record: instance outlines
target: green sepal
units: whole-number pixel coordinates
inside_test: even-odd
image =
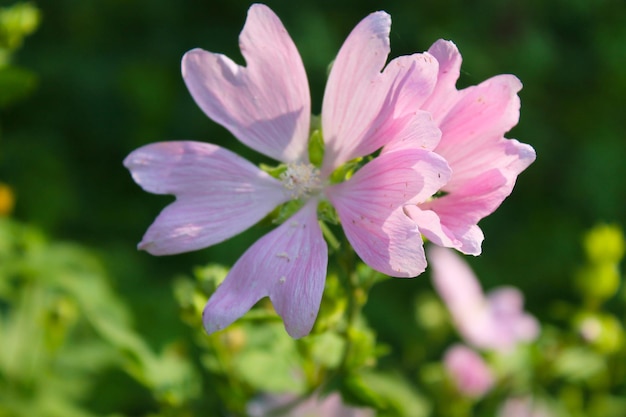
[[[330,178],[330,182],[333,184],[340,183],[349,180],[356,171],[372,159],[369,157],[359,157],[350,161],[339,167],[331,174]]]
[[[285,164],[281,164],[277,166],[271,166],[266,164],[260,163],[259,168],[263,171],[267,173],[274,178],[279,179],[280,179],[281,174],[285,172],[287,170],[287,166]]]
[[[323,200],[318,203],[317,211],[318,219],[325,222],[330,224],[337,225],[340,223],[337,213],[333,206],[327,200]]]
[[[298,211],[302,208],[305,202],[304,200],[296,199],[289,201],[281,206],[278,210],[277,216],[273,219],[273,223],[280,224],[284,223],[287,219],[291,217]]]
[[[317,168],[321,167],[323,160],[325,148],[323,137],[321,129],[316,129],[311,132],[308,144],[309,158],[310,162]]]

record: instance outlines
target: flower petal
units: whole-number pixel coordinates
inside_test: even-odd
[[[434,120],[439,124],[443,118],[457,101],[459,93],[456,88],[456,83],[460,75],[460,71],[462,58],[456,46],[453,42],[440,39],[431,46],[428,51],[438,62],[438,73],[436,85],[429,99],[424,103],[423,108],[428,110],[432,115]]]
[[[406,149],[415,149],[434,150],[441,138],[441,133],[439,129],[428,112],[419,111],[400,119],[396,119],[385,124],[385,127],[389,126],[391,128],[385,130],[381,129],[378,134],[382,137],[386,137],[387,142],[381,152],[383,153]]]
[[[282,162],[308,161],[308,135],[310,120],[310,99],[306,74],[301,59],[295,46],[278,17],[267,6],[256,4],[250,7],[245,25],[240,37],[240,48],[247,64],[246,68],[239,66],[225,56],[197,49],[187,52],[183,58],[182,65],[183,77],[191,94],[200,108],[212,119],[226,128],[243,143],[257,151]]]
[[[327,174],[340,165],[354,158],[372,153],[390,141],[395,131],[405,130],[405,125],[417,111],[422,103],[430,94],[436,82],[437,62],[430,54],[417,54],[396,58],[382,71],[389,54],[389,33],[391,22],[390,16],[382,11],[371,14],[361,21],[349,35],[338,54],[330,73],[322,107],[322,128],[326,145],[322,174]]]
[[[469,266],[453,251],[435,246],[430,246],[427,252],[431,267],[433,284],[449,310],[459,332],[467,342],[479,348],[503,351],[507,351],[515,347],[521,341],[530,341],[537,337],[539,326],[535,318],[523,311],[523,295],[518,289],[511,287],[502,287],[493,291],[485,298],[478,280]]]
[[[511,348],[517,343],[521,341],[527,342],[535,340],[539,334],[540,328],[538,322],[535,317],[524,312],[524,297],[520,290],[514,287],[499,287],[489,292],[487,298],[491,314],[496,318],[500,325],[500,330],[499,334],[503,336],[500,341],[501,349],[506,350]]]
[[[418,205],[411,204],[404,207],[405,214],[411,218],[416,224],[423,235],[431,242],[439,246],[454,248],[459,248],[462,244],[448,228],[442,224],[440,217],[433,210],[424,210]]]
[[[157,194],[174,194],[178,199],[163,210],[145,234],[139,248],[155,255],[173,254],[195,250],[215,244],[234,236],[259,221],[278,205],[287,200],[282,184],[246,160],[227,150],[211,144],[188,141],[149,144],[134,151],[125,159],[124,164],[131,172],[133,179],[146,191]]]
[[[469,397],[473,397],[477,398],[483,396],[493,387],[495,380],[493,373],[487,364],[479,354],[466,346],[459,344],[455,344],[446,350],[443,361],[444,367],[449,375],[453,380],[459,392]]]
[[[436,86],[430,98],[423,104],[423,109],[431,112],[434,120],[441,129],[441,139],[434,151],[447,160],[453,172],[451,179],[442,189],[446,195],[415,207],[408,208],[407,212],[418,224],[424,235],[437,244],[455,248],[467,254],[480,255],[483,235],[477,224],[480,220],[494,211],[511,192],[518,175],[535,160],[535,153],[531,146],[504,138],[504,134],[518,122],[520,103],[517,93],[521,88],[520,80],[511,75],[502,75],[494,77],[478,85],[458,91],[455,85],[460,73],[461,56],[453,42],[438,40],[428,51],[439,61],[439,72]]]
[[[405,130],[405,125],[418,110],[420,105],[430,94],[436,82],[437,62],[430,54],[417,54],[397,58],[390,62],[382,73],[389,51],[390,16],[383,12],[378,12],[370,15],[361,21],[350,34],[338,54],[330,73],[322,107],[322,124],[326,146],[322,174],[327,173],[349,160],[372,153],[384,145],[392,139],[396,131]]]
[[[415,220],[426,237],[438,245],[455,248],[467,254],[477,255],[481,254],[481,244],[484,237],[477,224],[480,220],[493,212],[509,194],[510,190],[506,185],[507,180],[499,169],[491,169],[478,177],[468,181],[460,188],[448,194],[419,205],[419,209],[407,208],[407,214]]]
[[[474,87],[463,90],[459,100],[443,119],[439,126],[442,132],[442,138],[435,151],[447,159],[454,173],[454,177],[448,187],[452,187],[458,182],[491,168],[505,166],[511,163],[511,155],[506,152],[506,141],[503,136],[509,130],[518,122],[520,102],[517,93],[522,85],[516,77],[509,75],[500,75],[492,78]]]
[[[246,313],[256,302],[265,296],[269,296],[278,314],[283,318],[287,332],[294,338],[303,337],[311,331],[318,312],[324,287],[328,257],[327,247],[318,224],[316,215],[317,201],[311,200],[297,213],[280,226],[260,239],[244,253],[232,268],[226,278],[209,300],[204,311],[203,318],[206,331],[211,333],[224,328]]]
[[[446,305],[455,321],[462,320],[467,317],[470,312],[479,310],[485,307],[485,298],[481,287],[474,273],[466,262],[458,255],[451,250],[436,246],[430,245],[427,250],[427,255],[431,271],[431,277],[434,287]]]
[[[387,93],[375,85],[381,83],[380,75],[390,51],[389,38],[391,19],[386,12],[375,12],[363,19],[352,31],[345,41],[332,65],[323,99],[322,112],[322,125],[326,146],[322,171],[331,171],[351,158],[350,153],[376,116]],[[373,96],[372,92],[377,92],[378,96]]]
[[[336,209],[348,239],[360,258],[371,267],[390,276],[401,277],[412,277],[420,274],[426,266],[421,235],[415,224],[403,213],[403,206],[414,199],[423,200],[443,185],[451,173],[443,159],[431,152],[419,150],[407,150],[386,153],[376,158],[357,171],[348,181],[328,187],[326,195]]]

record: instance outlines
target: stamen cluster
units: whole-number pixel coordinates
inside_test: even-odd
[[[320,173],[318,168],[310,163],[289,163],[286,170],[279,176],[287,193],[292,199],[299,199],[303,197],[307,197],[320,191],[321,187]]]

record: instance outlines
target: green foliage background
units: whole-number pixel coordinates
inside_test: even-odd
[[[242,1],[184,0],[57,0],[35,2],[43,17],[39,27],[11,57],[12,68],[24,69],[29,96],[5,106],[0,99],[0,180],[12,188],[16,196],[15,219],[34,226],[55,239],[76,242],[89,248],[107,272],[105,280],[135,319],[133,329],[151,346],[131,349],[164,352],[173,340],[192,339],[188,328],[179,319],[178,305],[172,294],[173,278],[178,274],[190,274],[194,266],[215,262],[230,265],[268,227],[263,225],[215,247],[184,255],[156,258],[134,248],[149,224],[171,198],[146,194],[132,181],[121,160],[131,151],[144,144],[163,140],[192,139],[220,144],[258,162],[264,161],[238,143],[227,131],[205,117],[188,94],[180,76],[180,59],[185,51],[197,47],[225,54],[243,63],[236,43],[250,3]],[[327,68],[350,29],[369,12],[382,9],[392,14],[392,57],[427,49],[438,38],[454,40],[465,58],[460,86],[475,84],[500,73],[513,73],[523,81],[521,121],[508,136],[536,147],[537,161],[519,177],[515,190],[498,211],[480,223],[486,235],[482,257],[470,261],[486,287],[505,284],[517,285],[526,295],[528,309],[541,319],[553,318],[555,301],[578,302],[572,276],[582,261],[581,235],[598,221],[626,225],[626,24],[626,3],[619,0],[494,1],[428,0],[420,1],[314,0],[266,2],[279,15],[301,52],[311,86],[314,112],[319,112]],[[419,352],[421,335],[414,323],[414,298],[431,287],[426,276],[410,280],[391,280],[375,285],[365,311],[380,338],[392,346],[407,345]],[[112,368],[97,384],[105,399],[93,399],[97,412],[143,415],[157,408],[155,401],[136,380]],[[440,351],[422,354],[438,358]],[[1,0],[0,8],[15,3]]]

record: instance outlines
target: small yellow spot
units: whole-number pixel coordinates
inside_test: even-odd
[[[7,184],[0,183],[0,216],[6,216],[10,214],[13,210],[15,202],[15,198],[12,190]]]

